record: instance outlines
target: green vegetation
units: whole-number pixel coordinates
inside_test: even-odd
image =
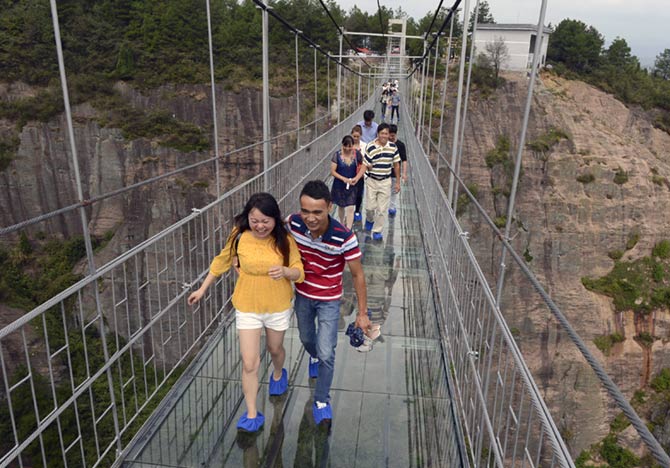
[[[656,338],[649,333],[644,331],[638,334],[638,335],[633,338],[644,347],[649,348],[653,343],[656,339]]]
[[[615,184],[621,185],[627,182],[628,180],[628,173],[619,167],[615,173],[614,179],[613,180]]]
[[[458,200],[457,207],[456,215],[460,216],[466,212],[468,206],[471,202],[470,198],[467,193],[460,193],[457,200]],[[478,195],[478,188],[477,184],[472,183],[465,185],[470,192],[476,199]]]
[[[620,446],[617,442],[616,435],[610,433],[603,441],[599,452],[602,458],[613,468],[632,468],[638,466],[639,462],[639,458],[634,455],[631,451]]]
[[[499,135],[495,148],[491,149],[485,156],[485,161],[488,167],[492,168],[496,165],[501,164],[505,166],[513,165],[512,159],[510,154],[511,146],[509,138],[505,135]]]
[[[640,234],[638,231],[634,230],[629,233],[628,239],[626,243],[625,250],[630,250],[634,248],[637,244],[638,243],[640,238]]]
[[[608,357],[614,344],[619,343],[625,341],[625,337],[619,333],[615,333],[608,335],[600,335],[595,337],[593,341],[597,348],[601,351]]]
[[[523,253],[524,260],[528,263],[530,263],[533,259],[534,258],[531,254],[528,247],[527,246]]]
[[[633,55],[625,39],[618,37],[613,40],[608,48],[604,48],[605,38],[592,26],[588,26],[579,20],[565,19],[558,24],[552,34],[548,49],[547,59],[554,65],[556,73],[572,78],[578,78],[594,85],[605,91],[613,94],[624,103],[639,105],[646,109],[655,109],[654,125],[670,133],[670,81],[666,78],[668,70],[667,63],[670,56],[670,49],[665,49],[657,58],[654,70],[650,72],[640,66],[638,58]]]
[[[662,392],[666,392],[670,390],[670,368],[663,368],[656,377],[654,377],[650,383],[650,387],[656,392],[660,393]]]
[[[548,132],[531,141],[526,144],[527,148],[537,152],[546,153],[563,139],[570,139],[567,133],[562,130],[551,127]]]
[[[662,240],[654,246],[652,252],[652,256],[661,259],[665,260],[670,258],[670,240]]]
[[[582,283],[588,290],[596,292],[612,297],[616,311],[632,310],[637,313],[646,314],[657,309],[670,306],[670,241],[665,240],[657,243],[652,252],[652,256],[646,257],[630,262],[615,261],[612,271],[605,276],[597,279],[582,278]]]
[[[6,170],[9,165],[14,158],[19,147],[20,141],[18,137],[14,136],[0,136],[0,172]]]
[[[495,218],[494,221],[495,226],[501,229],[505,227],[507,222],[507,217],[503,215]]]
[[[111,97],[104,99],[99,99],[93,102],[100,105],[105,109],[97,119],[102,126],[120,128],[124,137],[129,140],[140,138],[156,139],[164,146],[174,148],[183,152],[204,151],[210,148],[209,135],[196,125],[176,119],[166,112],[156,112],[146,113],[130,106],[117,97]]]
[[[30,310],[78,281],[81,277],[72,271],[76,263],[86,256],[84,239],[80,236],[65,241],[57,240],[51,240],[45,243],[38,243],[30,242],[24,235],[17,246],[10,250],[0,248],[0,301],[21,309]],[[94,241],[94,247],[100,244],[100,240]]]
[[[576,177],[577,181],[583,184],[587,184],[591,183],[595,181],[595,177],[592,173],[588,172],[588,173],[581,174]]]
[[[612,259],[613,260],[619,260],[621,259],[623,255],[623,251],[619,250],[615,250],[608,252],[608,257]]]

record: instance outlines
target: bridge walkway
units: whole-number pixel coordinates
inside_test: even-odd
[[[431,284],[418,221],[419,213],[411,186],[404,185],[397,216],[388,220],[383,241],[373,241],[357,222],[354,227],[360,243],[373,322],[382,324],[382,335],[369,353],[361,353],[349,345],[345,330],[354,317],[355,298],[349,272],[345,273],[345,298],[342,302],[335,373],[331,395],[334,414],[331,430],[314,425],[311,413],[315,380],[308,378],[307,366],[308,358],[300,342],[295,318],[285,337],[290,384],[289,392],[281,397],[268,397],[268,379],[272,369],[269,354],[263,357],[259,407],[266,417],[266,427],[256,436],[236,433],[235,423],[243,411],[239,353],[234,324],[229,318],[187,374],[188,383],[156,417],[153,429],[126,459],[123,465],[149,467],[243,466],[455,466],[459,457],[455,440],[445,443],[454,431],[443,428],[451,419],[451,407],[442,350],[440,346]]]

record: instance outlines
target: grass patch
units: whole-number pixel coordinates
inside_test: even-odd
[[[630,232],[626,243],[625,250],[630,250],[634,248],[637,244],[638,243],[640,238],[640,234],[639,232],[634,230]]]
[[[652,252],[652,256],[657,257],[660,259],[666,259],[670,258],[670,240],[662,240],[654,246]]]
[[[597,348],[607,356],[609,356],[612,347],[617,343],[625,341],[625,337],[619,333],[615,333],[608,335],[599,335],[595,337],[593,341]]]
[[[653,343],[656,339],[654,336],[647,332],[641,332],[636,336],[633,338],[644,347],[649,348],[651,347]]]
[[[500,229],[504,228],[506,225],[507,221],[507,217],[505,216],[499,216],[494,219],[494,224]]]
[[[626,183],[629,179],[628,172],[624,171],[623,169],[619,167],[615,173],[614,180],[613,178],[614,183],[618,185],[622,185]]]
[[[627,417],[623,413],[619,413],[610,424],[610,431],[614,433],[619,433],[626,429],[631,424]]]
[[[458,197],[458,201],[456,215],[460,216],[465,213],[471,201],[470,197],[465,193],[460,193]],[[478,195],[478,188],[477,184],[472,183],[466,185],[468,190],[476,199]]]
[[[634,455],[631,451],[620,446],[618,443],[615,435],[611,433],[603,439],[603,440],[600,450],[601,457],[613,468],[633,468],[639,464],[639,458]]]
[[[531,254],[528,247],[527,246],[523,253],[524,260],[528,263],[530,263],[533,259],[534,258]]]
[[[621,259],[623,255],[623,251],[619,250],[615,250],[608,252],[608,257],[615,261]]]
[[[666,241],[659,242],[654,249],[653,255],[630,262],[616,261],[613,268],[607,275],[597,279],[593,279],[586,277],[582,278],[582,283],[588,290],[612,297],[616,311],[632,310],[637,313],[645,314],[657,309],[670,306],[670,284],[666,278],[670,278],[670,262],[668,258],[670,254],[670,242]]]
[[[98,123],[102,126],[120,128],[125,139],[130,140],[141,138],[156,140],[163,146],[174,148],[182,152],[207,151],[210,147],[209,135],[205,134],[201,128],[193,124],[176,119],[166,111],[146,112],[132,107],[119,96],[114,95],[103,99],[98,99],[93,102],[94,106],[99,109]]]
[[[595,176],[591,173],[585,173],[577,176],[576,179],[579,182],[583,184],[587,184],[591,183],[595,181]]]
[[[8,136],[2,135],[4,136],[0,136],[0,172],[1,172],[7,169],[15,157],[20,144],[20,140],[18,136],[14,135]]]
[[[505,135],[499,135],[495,148],[486,153],[485,160],[487,165],[490,169],[499,164],[506,166],[511,164],[513,166],[512,160],[510,152],[511,146],[509,138]]]
[[[551,127],[548,132],[531,141],[526,144],[526,147],[534,151],[545,153],[550,150],[563,139],[570,139],[567,133],[562,130]]]
[[[654,377],[650,383],[650,387],[655,391],[661,393],[670,390],[670,368],[664,368]]]

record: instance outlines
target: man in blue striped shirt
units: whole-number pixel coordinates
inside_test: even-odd
[[[400,158],[397,146],[389,140],[389,124],[383,123],[377,127],[377,137],[366,145],[363,162],[367,169],[367,177],[365,183],[365,192],[366,216],[365,231],[372,231],[372,240],[383,240],[382,232],[387,216],[390,201],[391,191],[395,189],[396,193],[400,191]],[[394,171],[396,178],[396,184],[393,188],[391,175]]]

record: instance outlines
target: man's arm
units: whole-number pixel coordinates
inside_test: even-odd
[[[401,192],[400,191],[400,165],[398,162],[394,162],[396,163],[393,163],[393,170],[395,175],[396,185],[394,191],[397,193]]]
[[[352,275],[354,289],[355,289],[358,301],[358,311],[356,319],[356,326],[360,327],[367,334],[371,326],[371,324],[367,312],[367,291],[365,277],[360,258],[358,258],[347,262]]]

